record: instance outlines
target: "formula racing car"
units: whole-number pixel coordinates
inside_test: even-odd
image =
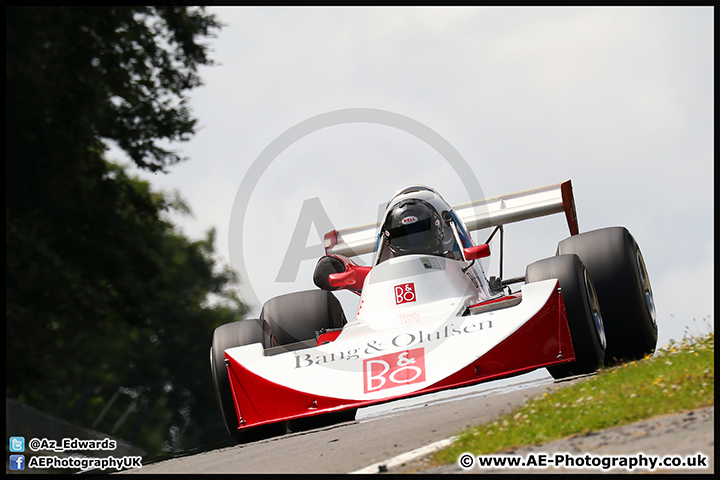
[[[214,331],[210,358],[215,390],[227,430],[239,442],[246,431],[287,425],[313,418],[351,419],[360,407],[516,375],[545,367],[555,379],[594,372],[605,363],[641,358],[654,351],[658,337],[653,295],[643,257],[634,238],[624,226],[579,233],[571,183],[567,182],[451,207],[433,188],[412,185],[399,191],[390,200],[381,223],[329,232],[325,237],[325,255],[317,261],[313,280],[318,289],[282,295],[265,302],[259,319],[247,319],[221,326]],[[502,278],[502,245],[504,224],[564,212],[571,235],[558,243],[556,255],[527,265],[524,277]],[[490,255],[488,242],[500,231],[500,276],[487,277],[479,260]],[[343,288],[360,295],[357,313],[347,318],[334,292]],[[495,227],[485,244],[475,244],[467,232]],[[352,257],[375,252],[370,266],[359,265]]]

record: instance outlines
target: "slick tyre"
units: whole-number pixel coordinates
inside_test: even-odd
[[[257,343],[263,343],[265,338],[261,320],[255,319],[247,319],[223,325],[215,329],[210,354],[210,360],[215,393],[225,426],[231,437],[238,442],[284,433],[286,428],[285,424],[272,425],[253,429],[247,432],[238,432],[239,421],[237,416],[225,360],[225,350],[229,348]]]
[[[331,291],[315,290],[308,290],[275,297],[264,304],[260,317],[269,327],[269,342],[271,346],[278,346],[315,339],[316,332],[344,327],[346,320],[340,303]],[[346,421],[354,420],[357,408],[346,411],[288,421],[288,429],[293,432],[301,431]]]
[[[263,307],[260,317],[269,327],[270,342],[269,346],[279,346],[314,339],[317,331],[343,327],[346,322],[341,304],[332,292],[319,290],[309,290],[278,296],[266,302]]]
[[[574,253],[579,256],[592,277],[597,293],[605,324],[608,345],[605,358],[606,364],[638,359],[654,352],[657,343],[658,331],[656,320],[655,304],[648,274],[642,254],[636,241],[625,227],[610,227],[569,237],[558,244],[558,255]]]
[[[549,373],[556,379],[594,372],[603,365],[606,345],[603,318],[591,277],[579,257],[573,254],[545,258],[526,267],[526,282],[530,283],[554,278],[558,278],[564,304],[576,359],[574,362],[548,367]]]

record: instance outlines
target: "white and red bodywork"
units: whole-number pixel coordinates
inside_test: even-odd
[[[240,429],[326,413],[336,412],[515,375],[550,365],[576,360],[558,281],[554,279],[523,285],[520,292],[510,295],[489,291],[480,263],[433,256],[407,255],[376,262],[371,270],[365,267],[349,275],[363,284],[358,313],[340,330],[327,332],[310,341],[264,350],[260,343],[226,349],[225,356]],[[544,212],[532,216],[565,211],[572,234],[577,232],[571,189],[567,183],[512,195],[506,197],[538,200],[534,196],[543,191]],[[348,244],[341,232],[331,232],[325,248],[330,255],[339,249],[356,254],[367,253],[369,235],[361,229],[353,229],[363,240]],[[485,208],[463,216],[458,208],[458,216],[476,229],[492,225],[493,209],[485,200]],[[500,224],[530,217],[527,212],[538,205],[521,204],[516,208],[517,216],[506,215]]]

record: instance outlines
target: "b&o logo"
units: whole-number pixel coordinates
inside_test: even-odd
[[[425,381],[424,347],[398,352],[363,360],[364,380],[364,392],[369,393],[391,388]]]
[[[411,312],[413,313],[399,315],[400,325],[408,325],[419,324],[421,320],[420,319],[420,315],[416,312]]]
[[[398,305],[416,301],[416,296],[414,283],[407,283],[405,284],[394,286],[395,302]]]

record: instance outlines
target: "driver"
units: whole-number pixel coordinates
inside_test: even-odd
[[[395,256],[414,254],[422,254],[444,256],[446,252],[443,246],[444,234],[444,228],[440,216],[432,205],[424,200],[416,199],[407,199],[396,204],[388,215],[382,229],[382,234],[386,241],[389,248]]]

